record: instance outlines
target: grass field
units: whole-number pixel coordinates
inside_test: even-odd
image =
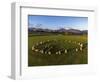
[[[39,36],[33,35],[35,36],[28,36],[28,66],[40,66],[55,65],[65,65],[80,64],[87,64],[88,62],[87,46],[88,45],[87,40],[87,36],[85,35],[49,35]]]

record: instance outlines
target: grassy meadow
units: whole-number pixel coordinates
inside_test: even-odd
[[[87,64],[88,62],[87,46],[88,45],[87,40],[87,35],[63,35],[59,34],[57,35],[32,35],[28,36],[28,66],[41,66],[56,65],[65,65],[80,64]]]

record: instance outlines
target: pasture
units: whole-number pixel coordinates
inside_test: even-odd
[[[41,66],[56,65],[66,65],[81,64],[86,64],[88,63],[87,44],[88,46],[87,39],[87,35],[45,35],[41,36],[43,35],[36,36],[38,35],[34,35],[32,36],[28,36],[28,66]]]

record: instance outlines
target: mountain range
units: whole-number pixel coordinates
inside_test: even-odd
[[[87,34],[88,32],[88,30],[84,30],[74,29],[70,28],[72,29],[68,29],[62,28],[54,30],[50,29],[38,28],[28,28],[28,32],[32,32],[30,33],[35,32],[35,33],[38,32],[47,32],[51,33],[49,32],[56,33],[54,32],[59,33],[63,33],[76,34]]]

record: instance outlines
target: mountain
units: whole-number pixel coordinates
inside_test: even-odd
[[[55,30],[50,29],[38,28],[28,28],[28,32],[32,32],[30,33],[35,32],[35,33],[38,32],[36,33],[40,32],[44,33],[42,32],[47,32],[51,33],[49,32],[54,33],[61,33],[74,34],[80,35],[85,34],[87,34],[88,31],[86,30],[81,30],[83,31],[76,29],[71,29],[73,28],[69,29],[62,28]]]
[[[68,31],[64,28],[61,28],[56,31],[60,32],[66,32]]]
[[[70,29],[66,31],[70,34],[82,34],[82,31],[75,29]]]

